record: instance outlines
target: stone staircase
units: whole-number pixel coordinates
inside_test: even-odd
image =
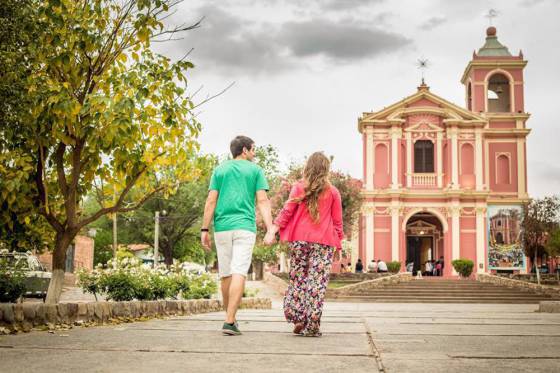
[[[519,289],[471,280],[432,278],[423,278],[395,284],[390,284],[380,287],[368,289],[349,289],[342,294],[336,295],[327,293],[327,298],[333,301],[384,303],[495,303],[518,304],[535,304],[541,301],[560,300],[560,298],[538,293],[534,291]]]

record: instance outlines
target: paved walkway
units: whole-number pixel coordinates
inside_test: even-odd
[[[216,313],[103,327],[79,328],[54,333],[34,332],[12,336],[0,336],[0,372],[56,372],[76,370],[102,372],[219,372],[374,372],[382,369],[388,372],[560,372],[560,314],[535,313],[535,305],[374,304],[328,303],[325,309],[322,328],[323,338],[306,338],[292,335],[290,327],[283,320],[279,301],[274,301],[274,310],[241,310],[239,316],[240,327],[245,334],[238,337],[223,337],[218,331],[223,317],[223,313]]]

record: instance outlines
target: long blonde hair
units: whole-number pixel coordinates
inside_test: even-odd
[[[321,152],[314,152],[308,159],[303,172],[304,186],[304,196],[292,200],[295,202],[300,202],[305,201],[307,206],[308,211],[315,223],[319,222],[320,219],[318,207],[319,196],[330,186],[329,178],[330,168],[330,160]]]

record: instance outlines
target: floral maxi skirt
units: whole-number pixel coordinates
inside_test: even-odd
[[[320,244],[301,241],[290,242],[290,282],[284,298],[284,313],[287,321],[293,323],[304,323],[304,328],[303,333],[308,334],[318,334],[319,330],[324,298],[329,279],[333,254],[335,249],[330,246]]]

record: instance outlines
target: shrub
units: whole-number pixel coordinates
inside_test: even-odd
[[[399,261],[392,261],[387,263],[387,267],[389,272],[394,273],[398,273],[400,270],[401,266],[401,262]]]
[[[121,301],[129,301],[137,298],[138,290],[141,286],[140,282],[140,278],[132,275],[126,271],[119,270],[110,274],[106,274],[101,277],[99,285],[103,290],[108,300]]]
[[[20,297],[24,295],[26,291],[25,280],[26,279],[21,262],[16,260],[12,257],[0,256],[0,303],[8,302],[13,303],[17,301]]]
[[[466,259],[459,259],[451,261],[454,268],[459,274],[460,276],[465,278],[470,276],[472,274],[474,266],[474,262],[472,260]]]
[[[199,275],[194,275],[191,279],[190,287],[186,299],[209,299],[217,290],[217,285],[210,275],[206,273]]]
[[[180,263],[168,269],[164,268],[153,269],[148,266],[142,266],[136,258],[125,258],[123,259],[109,262],[106,269],[99,266],[92,272],[81,270],[78,274],[78,283],[84,291],[95,295],[103,293],[108,300],[120,301],[141,300],[176,299],[180,297],[184,299],[191,299],[210,298],[217,290],[217,284],[211,275],[205,273],[197,274],[184,270],[182,264]]]
[[[78,278],[78,283],[85,293],[89,293],[94,295],[94,296],[97,301],[97,294],[101,294],[100,281],[100,274],[98,270],[93,270],[91,273],[83,268],[78,270],[77,276]]]
[[[276,245],[267,246],[257,245],[253,250],[252,257],[254,261],[259,261],[265,263],[275,263],[277,260],[277,249]]]

